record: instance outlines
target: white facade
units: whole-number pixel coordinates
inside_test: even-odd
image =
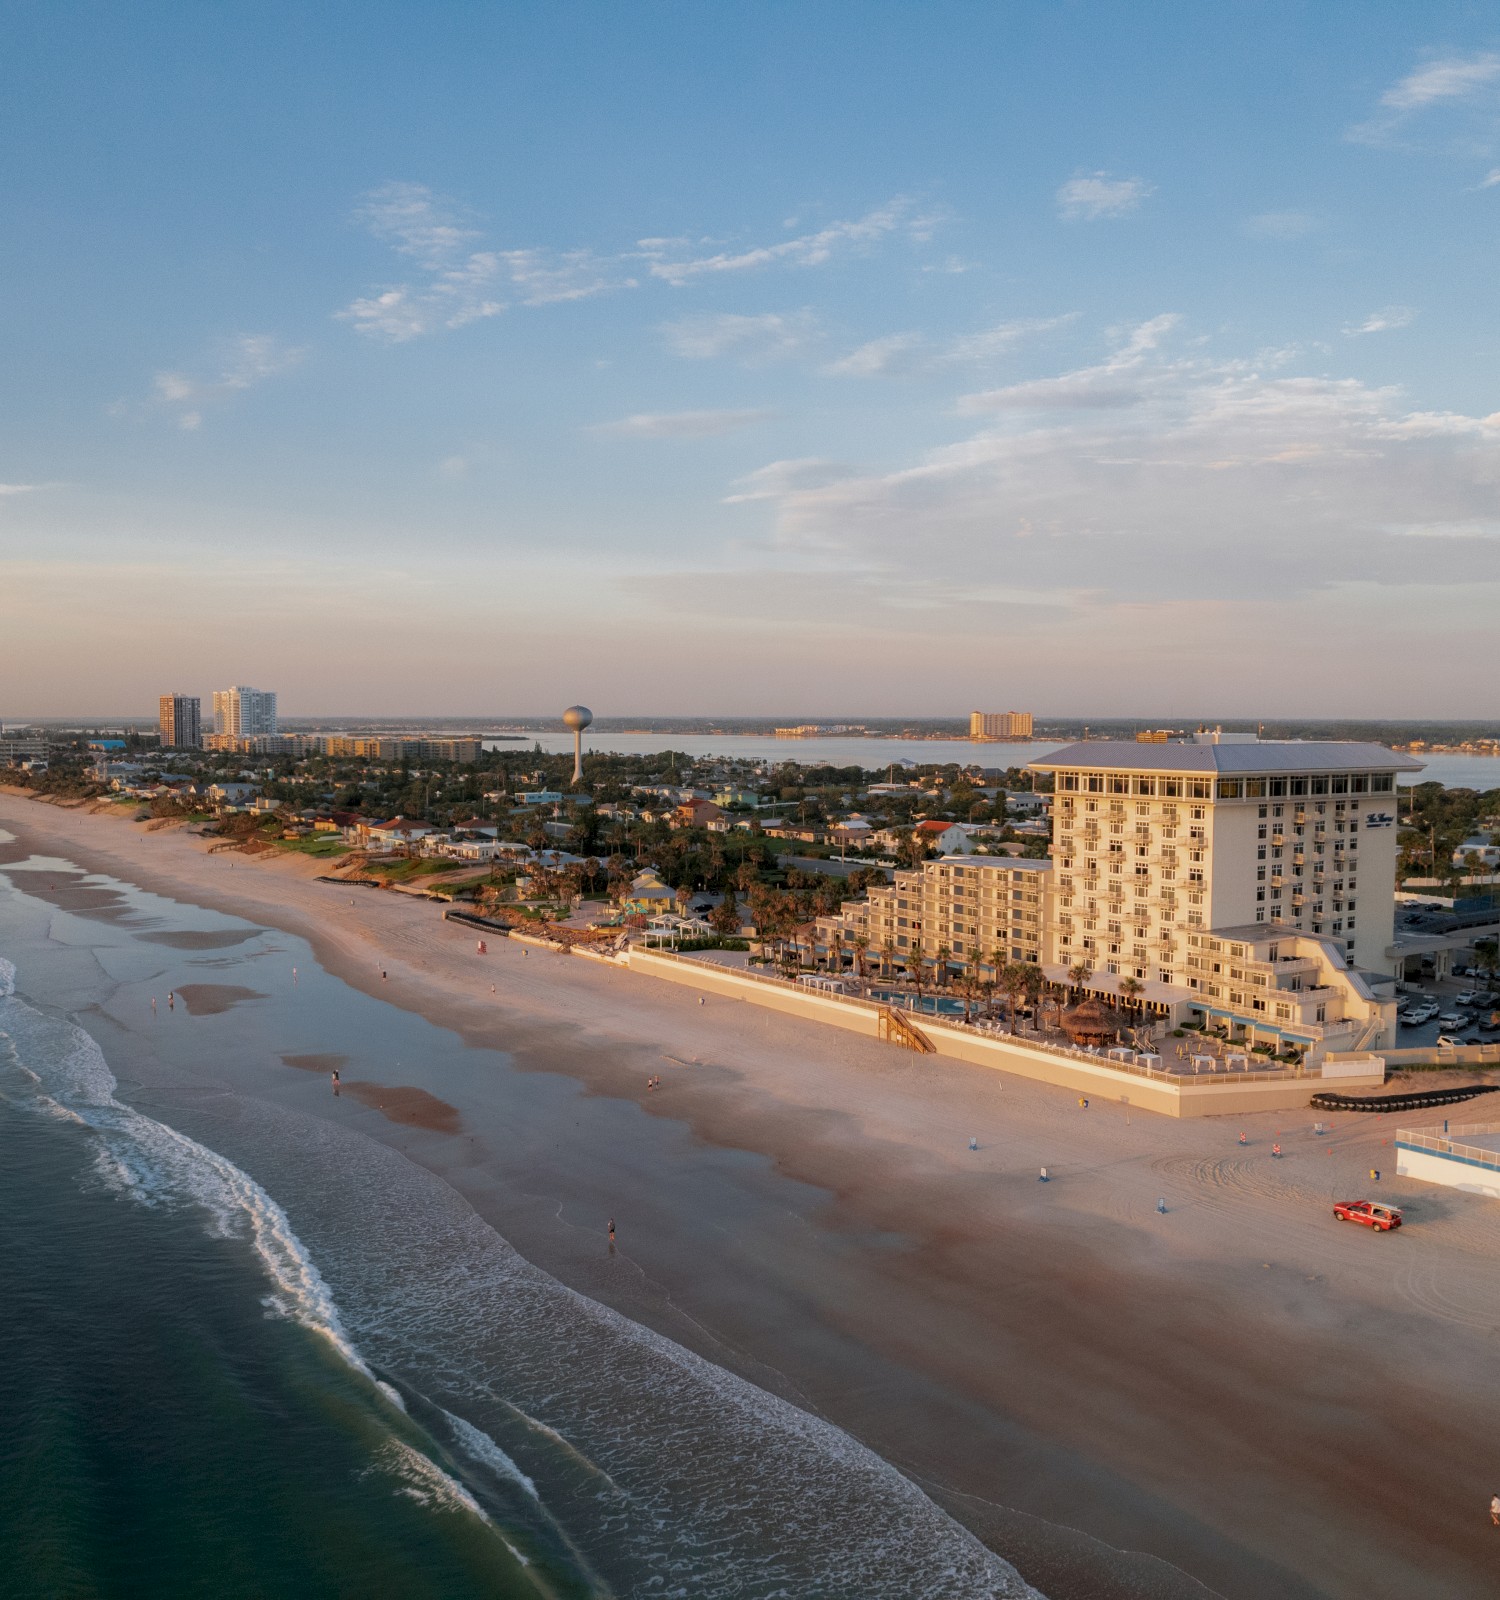
[[[1031,765],[1055,774],[1053,857],[1056,865],[1057,913],[1049,942],[1049,960],[1065,966],[1078,962],[1142,980],[1186,985],[1189,933],[1270,924],[1338,942],[1349,964],[1390,972],[1397,846],[1395,775],[1421,764],[1373,744],[1215,739],[1162,745],[1107,740],[1075,744]]]
[[[250,737],[260,735],[274,735],[278,733],[277,698],[275,693],[244,686],[236,686],[213,694],[213,706],[216,734],[231,737]]]

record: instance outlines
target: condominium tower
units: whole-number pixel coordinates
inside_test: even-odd
[[[1033,729],[1033,715],[1029,712],[1012,711],[993,713],[971,711],[969,738],[982,741],[1031,738]]]
[[[213,694],[213,705],[216,734],[239,738],[278,734],[276,693],[243,686],[236,686]]]
[[[1189,953],[1202,947],[1194,933],[1268,925],[1321,938],[1340,950],[1347,966],[1392,972],[1397,773],[1420,769],[1421,763],[1372,743],[1257,740],[1253,735],[1208,734],[1178,744],[1096,741],[1073,744],[1029,765],[1054,775],[1055,914],[1049,930],[1048,960],[1171,985],[1189,983]]]
[[[198,747],[202,744],[201,705],[199,697],[173,693],[160,696],[159,702],[159,722],[160,744],[163,749],[185,749]]]

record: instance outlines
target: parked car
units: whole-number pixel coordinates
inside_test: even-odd
[[[1451,1029],[1462,1027],[1467,1019],[1461,1014],[1457,1012],[1445,1012],[1439,1016],[1437,1020],[1442,1028]]]
[[[1369,1200],[1334,1203],[1333,1213],[1336,1219],[1362,1223],[1377,1231],[1389,1231],[1402,1225],[1402,1213],[1398,1208]]]
[[[1437,1047],[1458,1047],[1467,1041],[1455,1035],[1440,1033],[1436,1040]]]
[[[1455,998],[1455,1003],[1460,1006],[1469,1007],[1477,1004],[1481,998],[1479,994],[1473,991],[1465,991],[1459,993]]]

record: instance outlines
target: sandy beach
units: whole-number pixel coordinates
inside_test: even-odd
[[[418,897],[317,881],[327,864],[292,855],[210,854],[207,841],[180,827],[149,832],[120,815],[62,808],[0,793],[0,825],[18,837],[6,857],[64,855],[92,870],[307,938],[326,968],[357,988],[510,1056],[523,1071],[562,1075],[686,1130],[690,1145],[748,1153],[777,1176],[815,1190],[808,1224],[788,1247],[762,1252],[727,1219],[723,1261],[686,1247],[659,1204],[645,1233],[631,1225],[644,1206],[626,1187],[600,1195],[637,1274],[604,1276],[547,1206],[518,1214],[469,1151],[497,1115],[476,1083],[433,1081],[414,1063],[409,1084],[363,1083],[356,1039],[332,1053],[283,1055],[290,1078],[338,1070],[348,1080],[326,1109],[440,1174],[533,1261],[568,1283],[844,1427],[908,1474],[1055,1600],[1102,1596],[1468,1597],[1495,1593],[1500,1541],[1486,1510],[1500,1480],[1500,1405],[1491,1376],[1500,1311],[1494,1207],[1395,1178],[1392,1119],[1336,1116],[1321,1137],[1300,1114],[1177,1122],[951,1061],[942,1061],[588,961],[494,938],[479,956],[474,935]],[[1379,1197],[1405,1206],[1409,1227],[1386,1238],[1334,1223],[1328,1202],[1368,1192],[1370,1168],[1382,1169]],[[191,1016],[218,1016],[256,991],[206,983],[180,999]],[[33,873],[27,891],[79,911],[105,906],[95,891]],[[672,1189],[691,1203],[693,1174],[684,1166]]]

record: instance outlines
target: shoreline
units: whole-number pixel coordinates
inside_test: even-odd
[[[481,1045],[505,1050],[520,1070],[565,1074],[601,1095],[683,1123],[703,1145],[749,1152],[828,1196],[803,1268],[831,1249],[866,1295],[844,1304],[801,1282],[809,1314],[804,1328],[762,1328],[741,1307],[697,1304],[667,1258],[649,1263],[676,1311],[662,1331],[682,1341],[683,1314],[706,1323],[703,1353],[782,1375],[788,1394],[862,1438],[1015,1564],[1051,1598],[1203,1593],[1158,1566],[1091,1546],[1147,1547],[1225,1595],[1313,1595],[1471,1594],[1490,1544],[1468,1503],[1432,1505],[1432,1483],[1479,1482],[1497,1414],[1480,1389],[1490,1341],[1401,1294],[1399,1259],[1312,1219],[1327,1208],[1307,1198],[1308,1179],[1358,1174],[1380,1129],[1336,1126],[1328,1166],[1309,1175],[1310,1153],[1273,1170],[1263,1156],[1240,1159],[1220,1118],[1187,1127],[1106,1107],[1082,1116],[1066,1093],[811,1026],[604,966],[496,940],[487,958],[429,902],[315,882],[320,862],[207,855],[201,840],[1,794],[0,822],[45,854],[49,845],[93,869],[307,938],[330,973]],[[1442,1248],[1432,1273],[1473,1274],[1487,1253],[1472,1218],[1402,1196]],[[905,1387],[864,1396],[827,1365],[828,1333],[870,1347]],[[484,1184],[428,1152],[415,1154],[485,1212]],[[1378,1418],[1342,1363],[1353,1347],[1383,1388]],[[568,1283],[567,1269],[494,1220],[518,1248]],[[1039,1151],[1063,1179],[1054,1189],[1035,1184]],[[1354,1465],[1380,1476],[1378,1491],[1348,1482]],[[1183,1225],[1152,1221],[1160,1191]],[[1279,1114],[1243,1119],[1259,1139]],[[463,1095],[428,1084],[461,1117]],[[385,1120],[394,1147],[410,1121]],[[651,1323],[650,1303],[618,1306]],[[643,1088],[652,1071],[666,1079],[660,1094]],[[1341,1570],[1321,1570],[1335,1547]]]

